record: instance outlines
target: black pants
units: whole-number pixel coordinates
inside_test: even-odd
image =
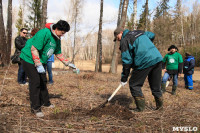
[[[148,76],[148,79],[151,90],[154,97],[160,97],[162,96],[161,87],[160,89],[161,81],[162,64],[161,62],[158,63],[148,68],[140,70],[133,70],[131,74],[131,78],[129,80],[129,85],[131,93],[133,97],[140,97],[144,96],[141,89],[147,76]]]
[[[50,106],[49,95],[46,84],[47,82],[46,73],[41,74],[37,72],[37,70],[34,64],[32,64],[28,63],[23,60],[22,61],[23,68],[29,79],[29,87],[30,95],[31,109],[38,110],[40,109],[42,105],[48,106],[49,104]]]

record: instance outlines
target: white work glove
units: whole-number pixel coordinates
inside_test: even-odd
[[[80,72],[81,71],[77,68],[76,67],[73,63],[69,63],[68,66],[72,68],[74,73],[79,74]]]
[[[127,83],[128,82],[121,82],[121,85],[124,87]]]
[[[36,67],[36,68],[39,74],[40,73],[45,73],[45,69],[44,69],[43,65],[40,65]]]
[[[76,67],[73,63],[70,63],[67,65],[73,69],[76,69]]]

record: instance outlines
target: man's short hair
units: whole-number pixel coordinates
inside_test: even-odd
[[[24,30],[28,31],[28,29],[26,28],[21,28],[20,31],[21,32]]]

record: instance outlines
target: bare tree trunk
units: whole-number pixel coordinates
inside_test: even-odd
[[[120,2],[118,17],[118,22],[117,28],[119,26],[123,28],[125,27],[125,24],[127,16],[127,12],[129,1],[130,0],[124,0],[122,3],[122,0]],[[113,73],[117,73],[117,69],[118,61],[119,57],[118,56],[120,52],[119,49],[119,43],[120,42],[116,41],[114,47],[113,55],[111,64],[110,71],[108,72]],[[121,9],[122,4],[123,2],[123,6]],[[119,20],[119,18],[120,18],[122,19]],[[122,12],[121,10],[122,8]],[[120,16],[122,17],[119,17]]]
[[[22,5],[22,24],[24,27],[24,17],[25,5],[25,0],[23,0]]]
[[[72,14],[72,19],[74,26],[73,24],[74,29],[73,34],[74,32],[74,37],[72,49],[72,58],[71,62],[73,62],[74,64],[75,57],[77,53],[78,53],[80,49],[76,50],[77,42],[77,38],[78,28],[79,30],[78,26],[81,19],[81,11],[83,4],[83,0],[71,0],[72,5],[73,4],[72,8],[71,8],[73,13]]]
[[[184,32],[183,27],[184,29],[183,24],[183,13],[181,13],[181,26],[182,38],[183,43],[184,47],[185,45]],[[181,42],[181,46],[182,48],[182,44]]]
[[[3,17],[3,13],[2,0],[0,0],[0,43],[1,41],[0,46],[0,59],[1,65],[7,64],[6,63],[6,50],[5,52],[6,46],[6,39],[5,30]]]
[[[121,18],[122,8],[123,0],[120,0],[119,8],[118,13],[117,27],[118,26],[119,26]]]
[[[6,64],[9,64],[10,60],[11,48],[12,32],[12,0],[8,0],[8,7],[7,11],[8,9],[7,20],[7,27],[6,34],[7,32],[6,37],[7,44],[6,47]]]
[[[133,7],[134,5],[134,17],[132,18],[134,18],[133,22],[134,26],[133,25],[133,30],[136,30],[137,28],[137,0],[134,0]]]
[[[46,21],[47,17],[47,6],[48,0],[43,0],[42,7],[42,14],[41,18],[42,16],[41,21],[41,28],[45,28]]]
[[[147,31],[148,21],[148,0],[146,0],[145,9],[146,13],[145,11],[145,31]]]
[[[74,63],[75,55],[76,39],[77,27],[77,21],[78,11],[78,7],[76,6],[75,16],[74,21],[74,41],[73,54],[72,61],[70,62]]]
[[[103,12],[103,0],[101,0],[100,8],[100,12],[99,27],[98,35],[97,50],[97,55],[96,59],[95,72],[100,71],[98,72],[102,72],[102,26]]]
[[[118,54],[119,48],[118,50],[119,46],[119,42],[117,40],[114,45],[113,53],[111,65],[109,72],[112,73],[116,73],[117,72],[118,58]],[[124,1],[120,0],[119,8],[118,12],[118,16],[117,27],[119,26],[121,18],[121,15],[122,11],[121,13],[122,7],[122,2]]]
[[[120,25],[119,26],[123,28],[125,27],[126,20],[127,16],[127,12],[129,1],[130,0],[124,0],[122,11]]]

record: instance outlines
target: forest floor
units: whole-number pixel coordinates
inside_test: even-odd
[[[179,79],[179,83],[176,96],[171,95],[172,82],[167,88],[167,92],[163,95],[164,99],[164,109],[159,111],[155,110],[155,101],[151,93],[147,79],[142,89],[145,96],[146,108],[144,112],[135,112],[131,110],[135,107],[128,85],[120,89],[118,93],[114,97],[104,108],[97,108],[107,100],[114,90],[118,87],[120,79],[121,67],[117,74],[112,74],[108,73],[108,69],[101,73],[94,73],[93,70],[94,66],[86,67],[81,64],[77,64],[81,71],[78,75],[66,69],[55,68],[53,69],[54,79],[54,85],[48,85],[48,89],[51,103],[55,105],[54,109],[46,108],[42,108],[43,113],[45,114],[45,118],[37,118],[30,112],[29,93],[28,86],[21,86],[16,82],[17,78],[17,73],[18,65],[11,65],[9,69],[6,67],[0,69],[1,88],[0,91],[0,132],[33,133],[31,132],[39,133],[37,132],[46,133],[89,133],[97,132],[104,133],[116,133],[120,132],[125,133],[149,133],[153,132],[162,133],[160,132],[166,133],[173,132],[173,128],[178,127],[189,127],[196,130],[197,128],[200,133],[200,68],[195,68],[194,83],[194,90],[188,90],[184,88],[184,84],[183,75]],[[103,68],[109,68],[105,64]]]

